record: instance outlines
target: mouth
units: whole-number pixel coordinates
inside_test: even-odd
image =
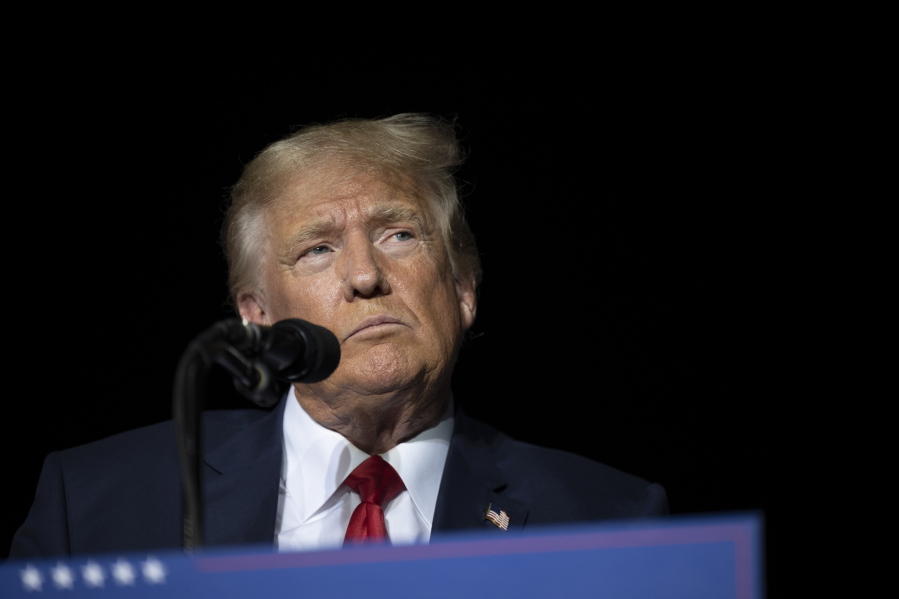
[[[394,325],[403,325],[404,323],[398,318],[385,314],[371,316],[366,318],[356,327],[352,331],[344,340],[351,338],[358,335],[381,330]]]

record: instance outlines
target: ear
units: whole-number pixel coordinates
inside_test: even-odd
[[[476,286],[473,277],[468,277],[460,281],[456,281],[456,289],[460,307],[461,320],[463,331],[467,331],[473,324],[475,320],[477,308]]]
[[[258,325],[270,325],[269,320],[265,308],[264,296],[257,290],[252,292],[248,291],[242,291],[238,293],[237,300],[237,306],[241,317],[247,321],[251,322]]]

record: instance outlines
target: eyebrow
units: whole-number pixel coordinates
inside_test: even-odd
[[[377,225],[385,225],[404,222],[410,222],[423,230],[426,223],[419,210],[403,205],[391,205],[379,204],[366,214],[366,218],[369,223]]]
[[[312,239],[323,236],[334,228],[336,221],[332,218],[322,218],[306,222],[292,235],[286,246],[289,252],[298,245],[309,241]]]
[[[368,225],[381,226],[404,222],[409,222],[421,231],[426,232],[427,221],[419,211],[409,206],[385,204],[378,204],[366,213],[366,221]],[[323,237],[333,230],[336,224],[335,219],[327,217],[307,221],[291,236],[282,255],[286,257],[292,256],[298,247],[316,238]]]

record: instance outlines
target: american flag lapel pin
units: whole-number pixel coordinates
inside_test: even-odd
[[[494,509],[490,502],[485,513],[485,519],[490,521],[499,528],[503,530],[508,530],[510,519],[508,515],[501,509]]]

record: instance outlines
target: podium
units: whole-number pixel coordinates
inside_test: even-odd
[[[763,522],[760,513],[695,516],[677,516],[656,520],[539,528],[523,534],[467,533],[444,536],[430,544],[389,547],[358,547],[335,550],[277,553],[270,547],[209,548],[190,556],[181,551],[80,556],[62,559],[11,560],[0,565],[0,597],[143,598],[250,598],[305,597],[324,599],[363,596],[367,599],[446,598],[539,598],[580,597],[615,598],[764,599]]]

